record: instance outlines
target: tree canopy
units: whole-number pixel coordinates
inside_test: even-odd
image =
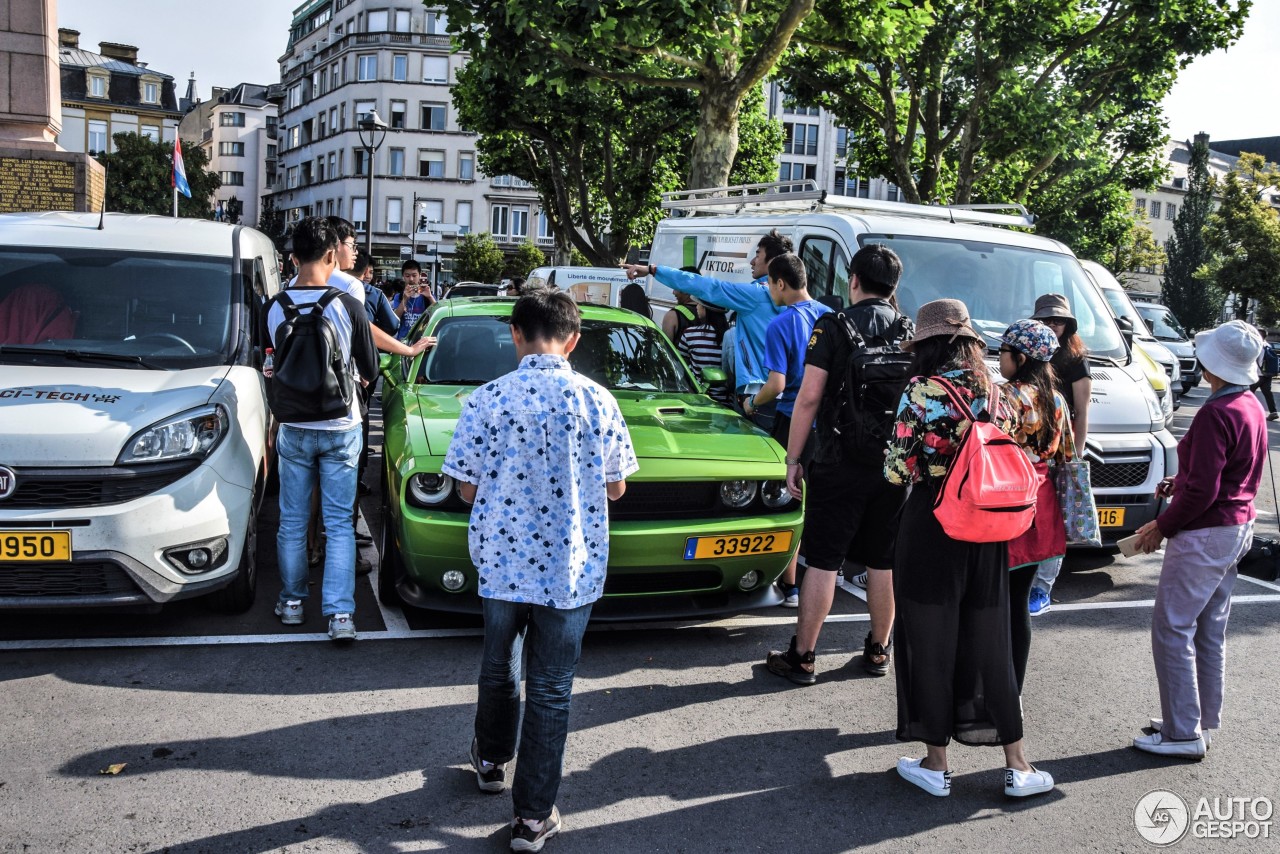
[[[581,0],[443,0],[451,20],[458,29],[457,41],[476,61],[492,49],[495,63],[513,43],[528,46],[527,64],[522,64],[525,85],[545,84],[559,96],[570,95],[586,78],[695,96],[697,115],[689,154],[687,182],[691,188],[726,185],[739,145],[739,107],[748,94],[764,81],[788,47],[798,27],[813,10],[815,0],[738,0],[734,2],[694,3],[687,0],[614,0],[608,4]],[[887,16],[902,3],[897,0],[860,0],[861,14]],[[664,117],[634,105],[636,121],[661,126]]]
[[[1214,181],[1208,170],[1209,150],[1207,137],[1197,136],[1191,145],[1187,179],[1187,190],[1174,223],[1173,234],[1166,245],[1167,258],[1162,286],[1162,299],[1190,331],[1210,328],[1217,322],[1223,301],[1221,292],[1213,283],[1198,280],[1197,275],[1209,262],[1213,254],[1206,241],[1205,230],[1213,205]]]
[[[1280,185],[1280,171],[1258,154],[1244,153],[1221,183],[1221,204],[1209,217],[1205,231],[1205,243],[1214,255],[1198,273],[1200,282],[1211,282],[1223,292],[1236,295],[1235,312],[1238,318],[1247,320],[1250,300],[1255,300],[1264,305],[1268,313],[1273,314],[1280,308],[1280,215],[1263,199],[1266,191]]]
[[[464,234],[457,242],[453,264],[453,272],[456,281],[474,281],[484,283],[497,283],[506,265],[505,256],[489,232]]]
[[[107,168],[107,210],[115,212],[168,215],[172,213],[173,194],[172,181],[172,143],[155,141],[136,133],[113,134],[114,152],[96,154],[98,160]],[[206,169],[209,162],[207,154],[195,144],[184,147],[183,157],[187,178],[192,194],[190,198],[179,194],[179,215],[185,217],[210,218],[213,193],[222,185],[219,177]]]
[[[906,0],[894,27],[883,27],[859,14],[854,0],[821,0],[779,72],[796,98],[828,108],[850,129],[849,161],[866,175],[882,175],[900,186],[906,202],[1011,202],[1031,205],[1045,222],[1042,230],[1061,238],[1090,235],[1105,225],[1111,243],[1126,230],[1127,190],[1156,183],[1163,168],[1163,121],[1159,107],[1180,69],[1194,57],[1226,47],[1239,37],[1251,0],[1115,0],[985,0],[936,0],[919,6]]]

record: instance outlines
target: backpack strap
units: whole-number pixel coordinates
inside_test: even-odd
[[[275,297],[275,301],[281,308],[285,316],[286,322],[292,320],[301,314],[297,306],[286,291],[280,291]]]
[[[978,421],[969,404],[965,402],[963,398],[953,384],[940,376],[933,376],[929,378],[942,386],[948,395],[950,400],[961,414],[967,416],[971,423]]]

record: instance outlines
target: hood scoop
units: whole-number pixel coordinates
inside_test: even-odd
[[[656,410],[658,415],[663,416],[682,416],[687,414],[686,408],[682,406],[678,407],[661,407]]]

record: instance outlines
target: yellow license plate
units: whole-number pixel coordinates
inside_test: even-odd
[[[1109,508],[1099,507],[1097,510],[1100,527],[1122,527],[1124,523],[1125,512],[1125,508]]]
[[[793,534],[789,531],[780,532],[696,537],[687,539],[684,558],[690,560],[750,556],[788,552],[791,547]]]
[[[71,557],[71,537],[69,531],[48,531],[32,532],[0,531],[0,563],[21,562],[69,561]]]

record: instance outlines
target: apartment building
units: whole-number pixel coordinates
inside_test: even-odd
[[[173,77],[149,68],[146,62],[138,61],[138,47],[101,41],[97,53],[81,49],[79,31],[64,28],[58,30],[62,110],[62,128],[56,141],[64,150],[90,154],[114,150],[113,135],[120,133],[138,133],[155,141],[174,142],[182,113],[176,95]]]
[[[219,175],[222,183],[211,201],[215,219],[229,219],[234,209],[239,208],[239,221],[251,226],[259,225],[263,198],[273,191],[278,158],[278,105],[272,100],[268,85],[242,83],[230,89],[214,87],[209,101],[197,101],[194,78],[189,83],[187,100],[193,104],[178,126],[185,145],[199,145],[209,157],[209,170]]]
[[[287,50],[280,58],[282,100],[279,113],[280,138],[273,200],[291,222],[307,215],[339,215],[354,221],[362,236],[371,228],[374,256],[383,271],[394,270],[412,252],[444,282],[452,281],[451,259],[457,235],[488,230],[502,246],[511,250],[531,238],[549,250],[555,243],[535,193],[527,183],[510,176],[484,176],[476,166],[475,135],[459,128],[449,89],[467,54],[451,52],[445,12],[405,0],[310,0],[295,9]],[[371,164],[358,125],[361,117],[375,112],[389,127],[378,139]],[[374,176],[372,204],[366,187],[370,168]],[[424,231],[416,227],[424,220],[431,225]]]

